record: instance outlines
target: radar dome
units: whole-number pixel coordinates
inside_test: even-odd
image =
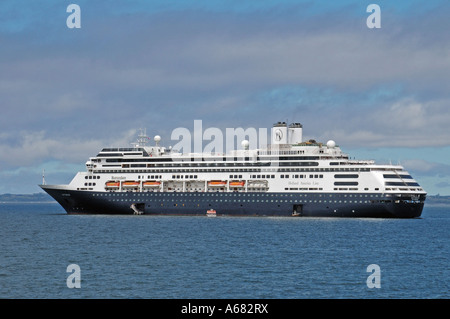
[[[158,135],[157,134],[154,138],[155,143],[156,141],[156,145],[158,148],[159,144],[159,141],[160,143],[161,137]]]
[[[244,140],[241,142],[241,146],[245,149],[248,149],[249,147],[249,142],[248,140]]]
[[[330,139],[327,143],[327,147],[330,148],[334,148],[336,145],[335,141],[331,140]]]

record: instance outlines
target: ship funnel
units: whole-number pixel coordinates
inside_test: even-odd
[[[291,144],[298,144],[302,142],[302,124],[298,123],[293,123],[289,125],[288,133],[289,133],[288,139],[288,143]]]
[[[287,128],[287,124],[284,122],[278,122],[273,125],[272,130],[272,144],[287,144],[287,133],[288,135]]]

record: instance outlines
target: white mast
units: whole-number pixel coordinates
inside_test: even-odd
[[[149,139],[147,135],[146,134],[146,129],[142,129],[142,127],[139,131],[139,133],[137,141],[133,143],[131,143],[135,148],[139,147],[143,147],[147,144]]]

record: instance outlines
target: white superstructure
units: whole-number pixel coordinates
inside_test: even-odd
[[[271,145],[266,149],[249,150],[245,149],[234,151],[224,156],[215,154],[177,154],[166,148],[158,145],[161,137],[155,136],[156,146],[146,146],[148,139],[141,135],[134,148],[105,148],[96,156],[89,159],[86,163],[87,171],[78,173],[69,185],[72,189],[81,190],[104,191],[233,191],[246,192],[256,191],[273,192],[353,192],[364,193],[368,192],[393,193],[400,192],[415,193],[426,193],[401,165],[378,165],[372,160],[352,160],[331,140],[324,144],[312,140],[293,144],[281,143]],[[278,139],[282,142],[295,140],[300,141],[302,127],[287,129],[287,125],[275,124],[273,132],[274,140]],[[217,180],[224,182],[213,186],[209,182]],[[146,182],[153,182],[152,187],[147,187]],[[120,183],[110,187],[114,182]]]

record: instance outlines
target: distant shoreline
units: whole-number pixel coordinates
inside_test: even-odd
[[[56,201],[46,193],[42,193],[26,194],[0,194],[0,204],[9,203],[56,203]],[[432,195],[428,195],[425,204],[432,206],[450,206],[450,196]]]
[[[51,203],[56,201],[46,193],[41,192],[43,193],[25,194],[0,194],[0,203]]]

